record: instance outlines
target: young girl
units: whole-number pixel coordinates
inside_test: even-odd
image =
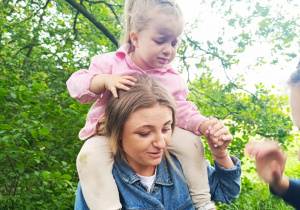
[[[98,121],[104,114],[107,100],[111,93],[118,98],[117,89],[130,90],[129,86],[134,86],[136,79],[131,75],[147,74],[165,87],[174,97],[177,103],[177,125],[171,143],[168,147],[169,151],[177,157],[180,162],[196,209],[216,209],[210,198],[208,179],[203,144],[199,135],[210,132],[210,139],[214,142],[216,147],[222,145],[224,141],[233,139],[231,135],[222,135],[228,132],[217,119],[209,120],[198,112],[196,107],[193,103],[186,101],[188,94],[187,86],[177,71],[172,68],[170,64],[176,55],[177,45],[184,26],[184,22],[181,10],[174,0],[125,0],[125,24],[124,45],[116,52],[96,56],[92,58],[89,70],[80,70],[74,73],[67,82],[68,89],[72,97],[84,104],[95,102],[89,111],[85,126],[80,132],[78,137],[82,140],[88,139],[83,146],[77,158],[77,167],[84,197],[90,209],[120,209],[119,194],[112,173],[112,167],[114,162],[109,142],[105,137],[97,135]],[[229,155],[225,153],[222,157],[218,156],[214,158],[224,158]],[[194,162],[192,167],[190,162]]]

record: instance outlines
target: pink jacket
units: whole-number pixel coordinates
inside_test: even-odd
[[[66,83],[71,96],[81,103],[84,104],[88,104],[96,101],[90,109],[87,115],[86,123],[79,133],[79,139],[84,140],[96,134],[98,123],[98,119],[104,115],[107,101],[111,91],[105,91],[100,94],[95,94],[89,90],[90,82],[93,77],[98,74],[116,74],[123,75],[146,74],[153,78],[157,81],[171,93],[175,99],[177,104],[177,126],[195,133],[195,134],[200,135],[198,128],[207,118],[201,115],[196,106],[192,102],[186,101],[188,94],[188,90],[187,85],[179,73],[174,70],[169,66],[162,69],[153,69],[144,71],[135,66],[135,65],[131,60],[128,54],[134,51],[134,47],[129,44],[125,44],[115,52],[108,53],[103,55],[99,55],[92,57],[90,66],[88,71],[83,69],[73,73]]]

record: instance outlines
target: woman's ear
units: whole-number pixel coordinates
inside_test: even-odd
[[[138,48],[139,44],[138,43],[138,37],[136,33],[135,32],[131,32],[130,35],[131,43],[136,47],[134,48]]]

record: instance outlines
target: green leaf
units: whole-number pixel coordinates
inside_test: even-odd
[[[55,178],[60,177],[61,177],[61,173],[59,172],[55,172],[51,174],[51,177]]]
[[[26,119],[28,118],[28,113],[24,112],[22,112],[22,116]]]
[[[36,139],[38,138],[38,132],[36,130],[32,130],[30,131],[33,138]]]
[[[19,173],[23,173],[25,169],[24,165],[20,165],[22,164],[18,165],[17,164],[16,169],[17,169]]]
[[[12,98],[16,99],[17,97],[15,93],[11,93]]]
[[[0,96],[6,96],[9,91],[8,90],[4,88],[0,88]]]
[[[5,121],[5,117],[2,115],[0,115],[0,121]]]
[[[50,176],[50,172],[46,171],[44,172],[43,173],[43,177],[44,179],[48,179]]]
[[[12,128],[10,125],[6,124],[0,124],[0,129],[7,130],[13,129]]]
[[[67,180],[71,180],[72,178],[69,174],[65,174],[63,175],[59,178]]]
[[[45,128],[42,128],[39,132],[40,135],[48,135],[50,133],[49,129]]]

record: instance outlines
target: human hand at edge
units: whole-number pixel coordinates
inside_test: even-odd
[[[285,165],[286,163],[287,157],[283,150],[276,141],[267,141],[265,142],[250,142],[246,144],[245,150],[245,154],[248,154],[256,159],[256,167],[258,175],[265,181],[269,183],[271,188],[273,188],[275,192],[279,194],[283,194],[287,189],[289,185],[289,180],[284,174]]]

